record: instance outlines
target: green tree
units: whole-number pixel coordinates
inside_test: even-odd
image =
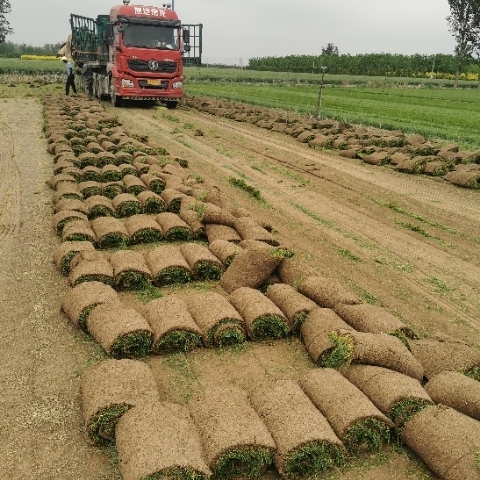
[[[449,28],[457,43],[455,49],[456,62],[455,89],[458,85],[458,81],[462,66],[465,60],[470,57],[474,51],[475,42],[479,27],[480,19],[480,0],[448,0],[451,14],[447,18]]]
[[[4,42],[7,35],[13,33],[13,29],[11,28],[9,23],[6,19],[6,14],[10,13],[11,9],[9,0],[0,0],[0,44]]]
[[[328,43],[326,47],[322,47],[322,55],[327,56],[339,56],[339,50],[337,46],[336,46],[332,43]]]

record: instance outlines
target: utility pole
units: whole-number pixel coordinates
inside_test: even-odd
[[[325,66],[321,66],[322,73],[319,91],[317,100],[316,111],[314,115],[313,114],[313,118],[319,119],[320,117],[322,98],[322,92],[324,83],[323,82],[326,68],[328,68]]]

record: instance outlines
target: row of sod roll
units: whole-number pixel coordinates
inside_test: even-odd
[[[437,476],[446,480],[478,478],[480,443],[480,352],[466,343],[438,337],[419,338],[412,328],[382,307],[367,304],[337,280],[326,276],[300,260],[293,250],[281,244],[270,225],[257,221],[249,211],[234,206],[228,195],[196,174],[191,161],[172,157],[162,146],[152,144],[145,135],[130,132],[100,106],[74,97],[63,99],[44,97],[46,146],[53,158],[53,176],[47,181],[52,191],[52,226],[59,240],[52,257],[68,288],[60,306],[66,320],[100,346],[106,359],[86,370],[81,379],[81,394],[86,430],[91,441],[100,448],[115,444],[123,480],[140,480],[173,477],[189,480],[208,479],[258,478],[272,467],[284,478],[298,480],[341,468],[362,452],[378,451],[391,441],[402,442],[417,454]],[[214,387],[208,381],[198,394],[180,403],[169,399],[158,386],[160,378],[149,362],[178,352],[187,355],[276,340],[288,342],[294,336],[310,359],[309,372],[301,377],[252,382],[251,389],[232,385],[227,376]],[[144,303],[129,301],[130,296],[153,289],[161,295]],[[177,287],[201,284],[202,288],[176,291]]]

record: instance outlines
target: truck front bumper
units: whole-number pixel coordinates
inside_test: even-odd
[[[161,100],[180,101],[183,97],[183,78],[167,79],[144,79],[125,76],[117,80],[119,81],[115,86],[115,94],[125,99],[136,100]]]

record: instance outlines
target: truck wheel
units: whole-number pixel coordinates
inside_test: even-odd
[[[99,98],[98,86],[97,79],[94,75],[93,82],[93,95],[95,98]]]
[[[112,87],[111,96],[111,102],[114,107],[121,107],[122,105],[122,97],[116,94],[113,88]]]
[[[176,101],[165,101],[166,107],[168,109],[175,109],[177,106],[178,102]]]

